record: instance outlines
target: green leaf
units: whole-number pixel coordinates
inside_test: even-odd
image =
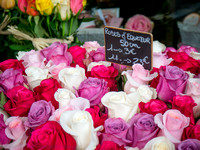
[[[9,48],[15,51],[27,51],[31,49],[32,49],[33,46],[31,44],[27,45],[22,45],[12,44],[14,45],[9,45]]]
[[[1,99],[0,100],[0,108],[4,109],[3,105],[7,102],[6,96],[2,93],[4,92],[1,92],[0,95]]]
[[[35,16],[34,19],[34,20],[37,26],[39,23],[40,17],[39,16]]]
[[[42,24],[43,19],[42,19],[37,23],[36,24],[34,28],[34,32],[36,33],[37,37],[42,37],[46,36],[49,37],[49,35],[48,34],[42,26],[41,24]]]
[[[95,20],[95,18],[84,18],[80,21],[85,22],[87,22]]]

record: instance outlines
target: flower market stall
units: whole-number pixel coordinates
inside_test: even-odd
[[[53,19],[55,22],[51,22],[52,16],[47,15],[52,11],[55,13],[64,9],[66,13],[68,4],[62,5],[65,1],[42,0],[28,1],[19,0],[18,5],[19,9],[27,13],[31,12],[45,14],[44,16],[35,17],[28,15],[30,30],[34,29],[40,34],[42,33],[41,24],[46,24],[44,36],[33,36],[15,26],[1,26],[4,32],[8,32],[16,37],[26,37],[26,41],[22,40],[18,47],[14,45],[19,51],[16,52],[16,59],[6,59],[0,63],[0,148],[14,150],[85,150],[200,150],[200,113],[199,109],[200,105],[200,54],[196,48],[188,45],[183,45],[178,48],[169,47],[157,40],[152,41],[152,69],[145,69],[141,62],[134,63],[129,67],[121,64],[110,62],[106,60],[106,46],[100,44],[96,41],[87,41],[83,43],[70,41],[68,39],[72,34],[76,40],[75,32],[77,28],[73,30],[74,21],[83,5],[81,0],[81,7],[70,8],[71,18],[64,21]],[[152,32],[154,23],[143,15],[137,14],[130,19],[126,26],[135,30],[145,32]],[[53,31],[52,24],[59,27],[60,30]],[[27,50],[22,49],[27,44],[27,48],[32,44],[31,48]],[[6,23],[8,18],[4,18],[3,24]],[[70,5],[73,5],[74,0],[70,0]],[[66,14],[66,16],[59,15],[61,18],[70,16]],[[33,8],[35,5],[37,9],[37,12]],[[57,10],[54,9],[56,5]],[[34,34],[37,32],[30,32]]]

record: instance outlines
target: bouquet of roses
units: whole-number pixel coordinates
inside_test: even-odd
[[[1,92],[0,111],[0,143],[2,148],[7,149],[35,149],[100,150],[136,150],[140,149],[145,150],[159,150],[163,149],[168,150],[184,150],[189,149],[198,150],[200,147],[200,122],[198,119],[200,115],[199,109],[200,105],[200,55],[195,48],[188,46],[182,46],[177,50],[171,47],[167,47],[158,41],[154,41],[153,46],[153,68],[151,71],[144,69],[142,65],[135,63],[130,71],[124,66],[105,61],[105,51],[104,46],[100,46],[96,41],[89,41],[82,45],[69,46],[64,43],[56,42],[45,48],[38,51],[32,50],[28,52],[19,52],[16,59],[9,59],[0,63],[0,88]]]

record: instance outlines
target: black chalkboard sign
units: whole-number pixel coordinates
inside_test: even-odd
[[[151,70],[152,68],[152,45],[153,37],[151,33],[142,32],[124,29],[106,26],[104,28],[105,45],[106,61],[112,62],[124,65],[131,66],[137,63],[141,64],[143,65],[145,69]]]

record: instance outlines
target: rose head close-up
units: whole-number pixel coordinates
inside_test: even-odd
[[[40,51],[40,53],[42,57],[42,58],[46,58],[48,62],[49,61],[51,60],[55,65],[57,65],[61,63],[65,63],[67,67],[68,66],[72,63],[72,55],[67,51],[68,47],[68,45],[67,44],[63,44],[59,42],[54,42],[56,43],[51,44],[49,47],[44,49]]]
[[[147,16],[141,14],[137,14],[135,15],[128,19],[128,20],[125,25],[126,30],[127,29],[141,31],[148,32],[152,32],[154,24]]]
[[[90,53],[93,49],[94,50],[96,51],[100,46],[100,44],[96,41],[88,41],[84,43],[83,46],[86,50],[88,52],[86,53]]]
[[[30,127],[28,128],[32,128],[34,129],[42,124],[43,124],[48,121],[49,117],[52,115],[55,110],[55,109],[51,103],[52,102],[48,102],[44,100],[40,100],[38,101],[33,103],[28,114],[28,118],[26,122],[25,121],[26,126]]]
[[[164,101],[165,102],[169,102],[169,100],[172,100],[175,95],[179,95],[180,93],[184,93],[188,78],[189,78],[189,75],[181,69],[176,66],[167,66],[160,69],[160,71],[159,76],[160,74],[159,82],[156,88],[156,90],[158,94],[158,98]]]
[[[17,86],[7,91],[7,97],[9,98],[7,102],[4,105],[4,110],[9,114],[12,116],[27,116],[30,108],[33,102],[35,102],[35,98],[33,92],[22,86]]]
[[[4,121],[4,115],[2,114],[0,114],[0,134],[1,136],[0,141],[0,145],[6,144],[10,143],[11,139],[10,139],[6,136],[5,131],[6,127],[7,127]],[[2,148],[1,145],[0,148]]]
[[[82,82],[81,83],[77,91],[77,95],[80,97],[82,97],[88,99],[90,101],[90,105],[92,106],[97,105],[100,103],[101,103],[101,98],[109,91],[108,89],[107,82],[105,80],[96,78],[88,77],[90,78],[86,79]]]
[[[139,114],[135,114],[128,123],[130,127],[129,128],[127,134],[127,139],[131,141],[132,141],[129,146],[133,147],[137,147],[141,149],[144,147],[147,142],[156,137],[159,131],[159,129],[157,125],[155,124],[154,120],[154,116],[150,114],[144,113],[137,113]]]
[[[189,150],[187,149],[195,150],[199,150],[200,148],[200,141],[196,139],[188,139],[183,141],[178,145],[178,149],[176,150]]]
[[[47,121],[46,123],[41,125],[34,130],[31,135],[27,142],[27,144],[25,148],[26,150],[31,149],[40,149],[63,150],[76,150],[76,142],[72,136],[64,131],[60,125],[60,124],[54,121]]]
[[[101,144],[97,145],[96,149],[94,150],[126,150],[124,146],[122,146],[124,145],[120,146],[114,142],[112,141],[105,141]]]
[[[94,66],[91,70],[90,75],[87,77],[95,77],[101,79],[103,79],[108,82],[108,87],[109,87],[111,91],[116,91],[117,89],[117,81],[114,79],[116,78],[118,74],[118,70],[111,66],[107,67],[103,65],[96,65],[98,66]]]
[[[46,79],[41,82],[39,86],[35,87],[33,90],[35,94],[36,99],[39,100],[44,100],[48,101],[46,102],[51,101],[52,104],[55,108],[56,109],[58,108],[59,104],[55,99],[54,97],[54,93],[56,92],[58,88],[61,88],[61,86],[57,80],[52,78],[48,79]]]
[[[161,130],[160,129],[159,135],[161,136],[165,136],[173,143],[180,143],[184,128],[185,128],[189,125],[190,119],[191,118],[184,116],[179,110],[173,109],[169,109],[171,110],[167,110],[163,115],[159,113],[160,114],[156,114],[154,118],[155,122]]]
[[[89,54],[89,60],[90,58],[92,62],[105,61],[105,47],[100,47],[96,50],[92,50]]]
[[[24,77],[22,73],[22,70],[20,69],[15,69],[15,70],[12,68],[8,69],[7,69],[2,73],[0,75],[0,91],[5,93],[6,95],[7,90],[11,89],[16,86],[22,86],[27,83],[27,81]]]
[[[139,103],[139,106],[140,112],[143,112],[154,115],[154,116],[159,113],[164,114],[165,111],[169,109],[166,103],[161,100],[157,99],[151,99],[150,101],[146,103],[142,102]]]

